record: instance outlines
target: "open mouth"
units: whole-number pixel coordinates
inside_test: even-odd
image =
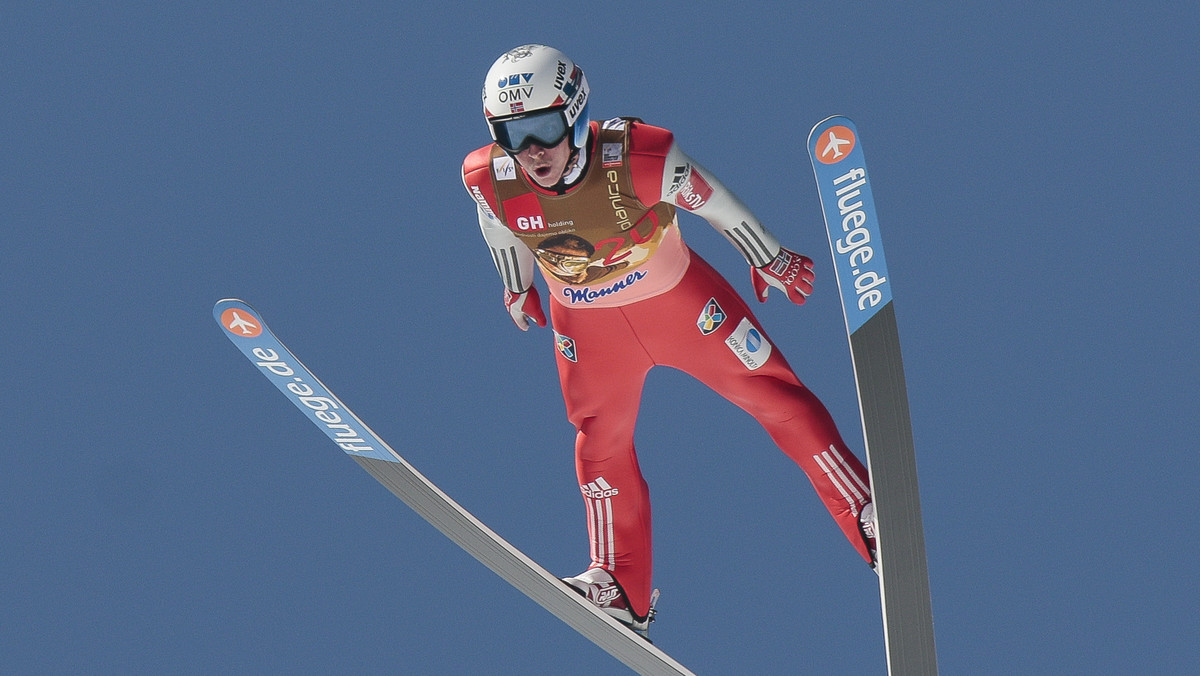
[[[549,178],[552,173],[552,168],[550,164],[546,164],[542,165],[535,165],[533,168],[533,172],[538,178],[543,179]]]

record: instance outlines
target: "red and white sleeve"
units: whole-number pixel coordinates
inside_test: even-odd
[[[681,150],[677,143],[672,142],[666,154],[662,178],[662,201],[671,201],[678,207],[702,217],[715,229],[726,237],[741,253],[748,264],[754,267],[761,267],[771,262],[779,252],[780,243],[772,233],[766,229],[745,204],[710,172]]]

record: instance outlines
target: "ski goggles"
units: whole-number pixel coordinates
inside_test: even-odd
[[[549,148],[558,145],[572,129],[567,122],[564,107],[518,115],[490,122],[497,144],[510,153],[519,153],[535,143],[543,147]]]

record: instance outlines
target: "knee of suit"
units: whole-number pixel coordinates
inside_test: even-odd
[[[586,417],[575,424],[578,435],[581,440],[585,439],[590,443],[596,443],[621,446],[631,445],[634,437],[635,417],[616,414],[607,415],[594,415]]]

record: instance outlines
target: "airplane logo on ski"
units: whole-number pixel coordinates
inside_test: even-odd
[[[818,149],[818,160],[825,164],[835,164],[845,158],[854,148],[856,139],[852,130],[845,126],[837,125],[828,129],[823,139],[824,146]],[[850,146],[844,150],[843,146]]]
[[[221,321],[222,325],[231,333],[240,337],[251,338],[259,336],[262,332],[262,328],[261,324],[254,322],[242,315],[249,314],[236,308],[229,308],[222,313]]]

